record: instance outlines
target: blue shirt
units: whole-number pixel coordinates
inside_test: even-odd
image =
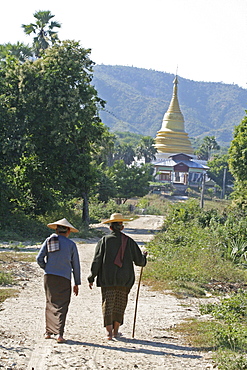
[[[43,244],[36,258],[37,262],[41,268],[45,270],[45,274],[49,274],[61,276],[71,280],[71,276],[73,272],[74,281],[75,285],[81,285],[80,270],[80,264],[78,252],[76,244],[70,239],[64,236],[58,235],[59,243],[59,250],[54,252],[48,252],[47,247],[47,239]]]

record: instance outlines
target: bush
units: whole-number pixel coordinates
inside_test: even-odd
[[[13,282],[13,278],[11,274],[9,273],[7,273],[0,271],[0,285],[5,285],[12,284]]]
[[[141,198],[140,198],[136,206],[137,207],[134,213],[141,214],[159,215],[163,215],[167,214],[167,210],[169,206],[169,201],[159,195],[155,194],[149,194]]]
[[[51,234],[52,230],[45,226],[49,223],[60,219],[64,217],[79,230],[79,233],[71,234],[72,237],[81,237],[85,238],[93,236],[95,232],[94,230],[90,230],[82,221],[82,201],[79,199],[74,199],[69,202],[61,202],[57,207],[57,208],[44,215],[34,216],[28,216],[23,213],[10,213],[5,217],[5,221],[3,225],[1,225],[0,235],[0,239],[3,240],[20,241],[31,240],[36,242],[41,241]]]
[[[14,214],[7,214],[9,215],[5,218],[5,222],[2,226],[0,232],[0,238],[3,240],[15,240],[22,241],[26,239],[38,240],[47,233],[47,228],[42,222],[37,219],[29,217],[22,213]]]
[[[240,353],[237,353],[233,351],[227,350],[229,351],[223,351],[219,350],[216,356],[217,365],[219,370],[243,370],[247,369],[247,356]]]
[[[242,355],[245,354],[247,350],[247,291],[233,294],[228,298],[223,298],[218,304],[211,304],[201,305],[200,310],[202,314],[210,314],[217,320],[212,322],[213,328],[213,333],[216,343],[216,347],[220,350],[218,355],[219,369],[247,369],[247,357]]]
[[[203,294],[203,286],[207,287],[210,282],[215,280],[226,283],[230,282],[234,283],[238,282],[245,281],[247,276],[247,271],[235,265],[233,258],[225,258],[224,234],[221,233],[226,224],[227,216],[219,213],[215,209],[205,211],[199,208],[197,200],[190,200],[183,203],[177,203],[169,205],[164,225],[164,230],[155,236],[155,237],[147,246],[150,262],[147,266],[144,273],[144,277],[148,280],[155,283],[159,281],[160,285],[167,286],[167,281],[178,291],[186,291],[193,295],[193,291],[197,293]]]
[[[114,213],[118,212],[123,214],[124,215],[128,215],[130,211],[130,208],[128,204],[122,204],[118,205],[114,200],[109,200],[107,203],[103,202],[93,201],[95,202],[90,202],[89,210],[90,212],[90,219],[91,223],[95,223],[100,222],[104,219],[105,219],[109,218],[112,213]]]

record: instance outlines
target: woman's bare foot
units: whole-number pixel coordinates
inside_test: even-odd
[[[59,335],[57,339],[57,343],[65,343],[66,341],[63,337]]]
[[[114,333],[114,338],[120,338],[122,335],[122,333],[118,332],[119,333]]]
[[[110,340],[112,339],[112,334],[113,326],[111,325],[107,325],[106,327],[107,335],[107,339]]]
[[[120,323],[116,321],[114,321],[113,330],[113,334],[114,338],[118,338],[119,336],[119,332],[118,332],[120,325]]]

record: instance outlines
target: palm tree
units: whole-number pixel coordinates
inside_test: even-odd
[[[34,33],[36,35],[33,40],[33,46],[34,52],[37,57],[40,57],[40,51],[46,49],[51,45],[53,45],[59,40],[58,37],[57,31],[53,31],[54,28],[60,28],[61,24],[55,21],[50,20],[55,16],[49,11],[38,11],[33,14],[36,19],[36,23],[31,23],[27,25],[21,25],[27,35]]]
[[[114,156],[114,160],[123,160],[126,165],[130,165],[134,160],[135,152],[133,148],[130,144],[123,143],[122,145],[118,145],[115,150]]]
[[[19,61],[24,62],[33,55],[32,51],[29,45],[26,45],[18,41],[16,44],[7,43],[5,44],[0,45],[0,59],[2,60],[6,60],[7,55],[11,55],[18,59]]]
[[[203,142],[195,153],[196,154],[198,159],[205,160],[209,160],[211,156],[212,152],[212,150],[219,150],[220,148],[220,147],[217,142],[215,136],[207,136],[203,138]]]
[[[136,149],[137,158],[141,160],[144,156],[145,163],[149,163],[153,160],[157,158],[156,157],[155,155],[157,152],[156,148],[154,146],[155,143],[153,138],[149,136],[143,136],[141,140]]]

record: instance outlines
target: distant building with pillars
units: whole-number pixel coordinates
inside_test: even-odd
[[[155,175],[156,181],[163,182],[168,182],[179,185],[185,185],[202,183],[203,174],[207,172],[208,167],[204,164],[194,158],[192,146],[184,127],[184,118],[179,106],[178,97],[178,78],[176,76],[173,82],[174,85],[172,98],[167,111],[164,116],[161,128],[157,133],[155,140],[155,146],[157,150],[156,160],[151,162],[155,168]]]

